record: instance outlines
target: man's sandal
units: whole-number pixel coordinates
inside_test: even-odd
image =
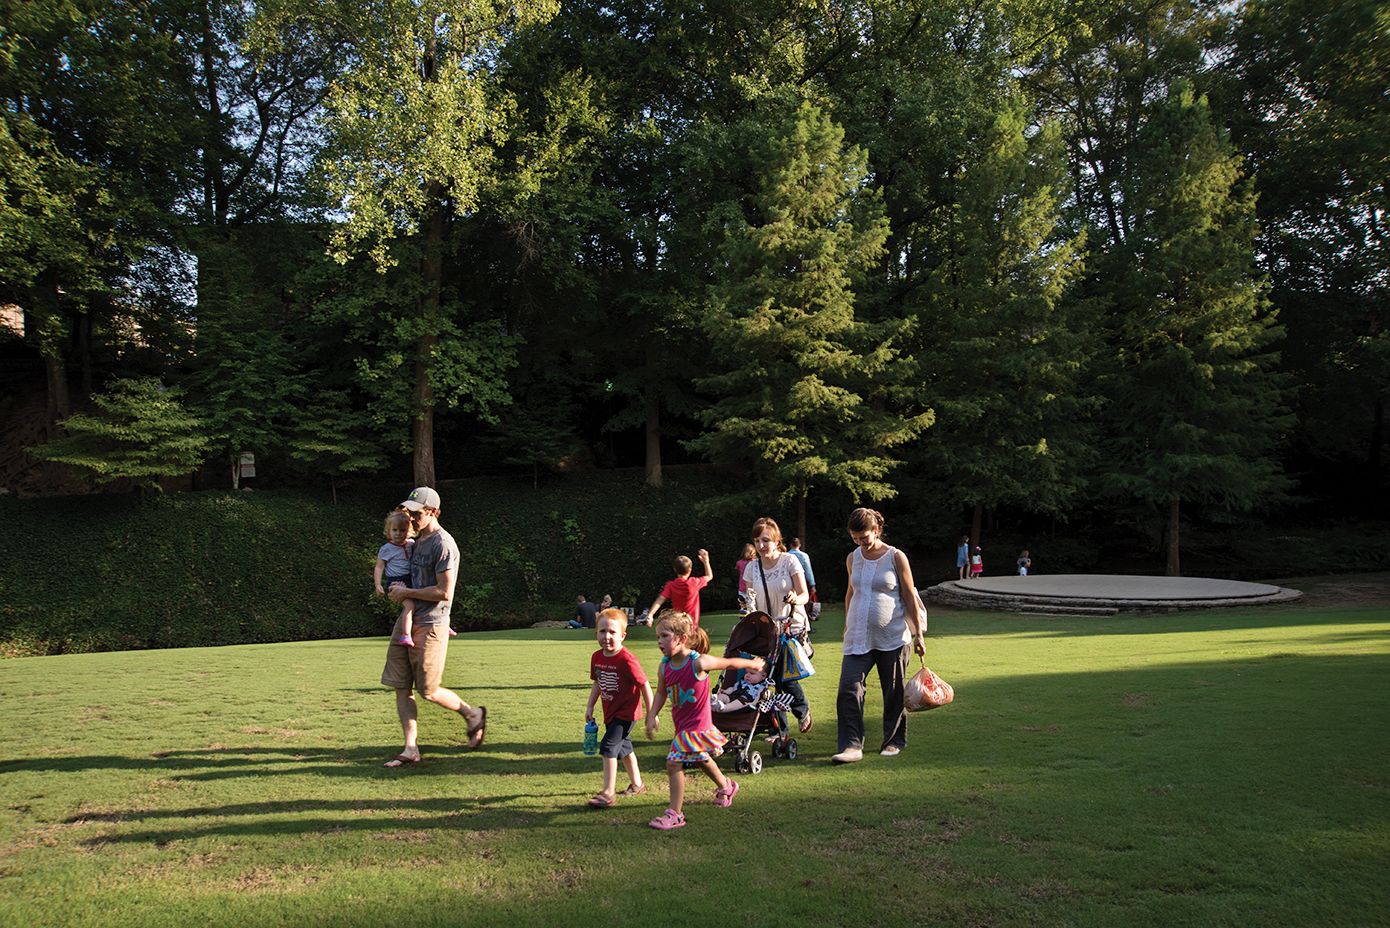
[[[420,763],[422,758],[418,755],[413,757],[402,753],[397,755],[383,765],[385,768],[394,769],[413,764]]]
[[[487,708],[483,706],[478,706],[479,718],[477,724],[468,726],[467,733],[468,738],[467,745],[470,749],[476,749],[482,745],[486,737]]]

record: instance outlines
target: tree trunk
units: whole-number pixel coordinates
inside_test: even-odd
[[[806,515],[808,488],[804,477],[798,480],[797,515],[797,537],[801,539],[803,547],[807,544],[807,520]]]
[[[1166,575],[1174,577],[1181,577],[1180,564],[1180,498],[1175,497],[1170,500],[1169,514],[1167,562]]]
[[[649,380],[644,389],[646,451],[645,457],[646,477],[646,484],[653,487],[662,487],[663,481],[660,436],[660,402],[656,385]],[[655,348],[649,340],[647,352],[647,365],[649,376],[657,362]]]
[[[983,514],[984,510],[983,501],[975,503],[972,519],[970,535],[972,546],[977,546],[981,545],[983,526]]]
[[[36,323],[38,348],[45,365],[47,393],[47,415],[50,437],[57,422],[67,418],[71,411],[67,375],[66,359],[70,336],[69,326],[63,315],[61,305],[62,295],[57,285],[36,293],[35,305],[30,313]]]
[[[92,318],[93,310],[89,308],[78,317],[78,345],[80,368],[82,399],[89,400],[94,391],[94,379],[92,355],[92,333],[93,325]]]
[[[429,374],[433,353],[438,340],[437,332],[441,303],[442,271],[442,253],[445,221],[442,186],[432,183],[426,193],[430,211],[425,221],[421,274],[425,285],[420,304],[420,315],[425,324],[416,345],[414,415],[412,419],[413,468],[416,486],[433,487],[437,484],[433,440],[434,407],[432,387]]]

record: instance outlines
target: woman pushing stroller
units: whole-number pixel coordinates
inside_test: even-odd
[[[754,521],[751,533],[757,556],[744,568],[744,576],[747,589],[754,597],[754,609],[779,619],[789,618],[786,635],[804,641],[809,627],[806,605],[810,598],[803,569],[797,559],[786,554],[782,533],[777,523],[769,516]],[[812,727],[811,710],[801,685],[798,681],[786,681],[780,687],[791,698],[790,711],[798,720],[800,732],[807,733]],[[772,676],[779,676],[775,668]],[[786,615],[790,605],[790,617]]]

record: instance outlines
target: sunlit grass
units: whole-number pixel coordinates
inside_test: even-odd
[[[466,752],[461,721],[431,706],[421,707],[426,763],[394,773],[379,766],[399,748],[391,695],[377,685],[385,639],[62,656],[0,662],[0,925],[443,925],[684,924],[761,919],[813,924],[1166,925],[1366,925],[1390,923],[1384,903],[1390,854],[1390,610],[1370,608],[1279,608],[1104,619],[1045,619],[957,612],[934,615],[928,663],[957,687],[956,704],[913,719],[905,755],[832,768],[838,630],[832,613],[819,625],[818,673],[806,687],[818,720],[797,762],[770,761],[761,776],[747,776],[733,809],[713,808],[709,783],[691,779],[684,831],[659,835],[644,824],[664,807],[663,738],[638,748],[652,791],[600,813],[582,806],[598,785],[598,763],[580,752],[590,637],[577,631],[532,630],[461,636],[452,643],[447,683],[491,710],[487,748]],[[635,630],[629,643],[651,670],[658,657],[649,629]],[[871,680],[869,733],[878,729],[876,684]]]

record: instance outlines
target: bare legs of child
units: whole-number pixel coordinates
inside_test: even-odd
[[[670,791],[670,799],[668,809],[661,815],[649,822],[649,826],[663,831],[685,826],[685,819],[682,812],[685,786],[683,764],[678,761],[667,761],[667,768]],[[724,776],[712,758],[708,758],[700,763],[700,767],[716,785],[714,804],[723,807],[730,806],[739,789],[739,785],[735,780]]]
[[[393,643],[408,647],[415,647],[412,635],[414,601],[410,599],[402,600],[401,609],[393,634]]]
[[[604,757],[602,760],[603,786],[600,792],[589,801],[589,805],[596,808],[606,808],[615,804],[618,794],[616,787],[619,758]],[[646,788],[637,765],[636,754],[629,753],[621,759],[630,780],[629,786],[620,795],[634,795],[645,793]]]

